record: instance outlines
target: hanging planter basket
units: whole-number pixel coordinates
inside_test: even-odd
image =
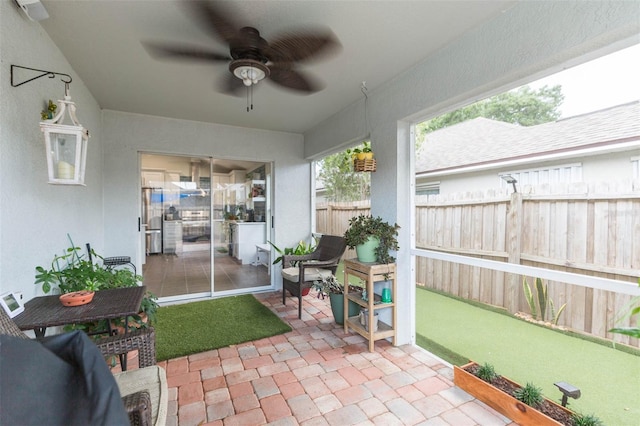
[[[354,159],[353,166],[354,164],[354,171],[357,172],[375,172],[376,170],[376,160],[374,159],[364,159],[360,160],[358,159]]]

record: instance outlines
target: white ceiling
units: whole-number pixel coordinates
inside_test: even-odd
[[[128,112],[262,129],[302,133],[361,98],[361,85],[364,80],[371,91],[457,39],[463,34],[491,19],[514,4],[516,0],[464,1],[278,1],[274,0],[229,2],[238,24],[256,27],[267,41],[288,30],[313,27],[329,27],[343,46],[339,53],[323,60],[306,63],[302,69],[323,81],[326,89],[311,95],[301,95],[282,89],[268,81],[260,82],[254,92],[254,111],[246,112],[246,98],[226,95],[216,91],[219,80],[229,72],[225,63],[202,64],[198,62],[160,61],[149,56],[140,41],[184,42],[204,46],[221,53],[228,53],[225,45],[195,24],[177,1],[161,0],[113,1],[41,0],[50,16],[42,25],[73,67],[71,74],[81,78],[102,108]]]

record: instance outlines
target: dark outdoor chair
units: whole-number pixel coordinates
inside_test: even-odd
[[[337,267],[346,248],[346,243],[344,238],[340,236],[323,235],[320,240],[315,250],[311,253],[303,255],[284,255],[282,275],[283,279],[283,292],[282,296],[284,305],[286,298],[286,292],[289,291],[293,296],[298,298],[298,317],[301,319],[303,290],[311,288],[313,282],[329,276],[335,274]],[[297,262],[296,266],[292,266],[293,262]]]
[[[147,328],[112,336],[104,337],[95,342],[104,358],[126,354],[131,351],[138,350],[139,364],[140,368],[113,374],[118,387],[131,425],[147,425],[164,424],[166,420],[168,395],[165,370],[156,365],[155,342],[155,332],[153,328]],[[26,336],[0,306],[0,334],[30,340],[28,336]],[[33,399],[37,401],[47,397],[47,395],[39,395]]]

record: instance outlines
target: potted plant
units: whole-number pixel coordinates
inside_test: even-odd
[[[344,285],[338,281],[334,275],[331,275],[319,281],[314,281],[312,288],[318,292],[317,297],[323,299],[327,296],[329,297],[331,309],[336,323],[340,325],[344,325]],[[348,317],[358,316],[361,307],[356,303],[352,301],[349,301],[348,310]],[[349,285],[348,292],[362,292],[363,288],[352,285]]]
[[[390,255],[389,250],[399,250],[397,238],[400,226],[396,224],[391,225],[380,217],[374,217],[370,215],[360,215],[349,219],[349,227],[345,232],[344,237],[349,248],[355,248],[359,261],[364,262],[393,263],[396,259]]]
[[[455,385],[515,422],[523,426],[530,425],[542,426],[549,425],[558,425],[573,426],[577,420],[586,419],[598,419],[594,416],[586,416],[575,413],[570,410],[543,397],[540,389],[529,382],[524,387],[502,376],[498,375],[490,364],[479,365],[473,361],[460,367],[454,365],[454,381]],[[599,423],[590,423],[594,425]]]
[[[35,285],[41,285],[45,294],[52,291],[64,294],[80,291],[97,291],[106,289],[132,287],[139,285],[143,278],[128,269],[116,269],[102,264],[103,257],[99,255],[91,248],[90,252],[91,256],[85,256],[79,247],[74,246],[70,238],[71,246],[61,255],[55,255],[51,263],[51,267],[47,269],[41,266],[36,266]],[[146,327],[154,323],[158,306],[156,301],[157,297],[148,291],[141,303],[141,314],[133,317],[128,325],[130,329],[141,327]],[[75,329],[82,329],[86,331],[94,331],[106,328],[105,324],[79,324],[71,327]],[[125,324],[113,324],[118,327]]]
[[[374,155],[370,145],[370,141],[365,141],[360,145],[352,149],[350,148],[345,151],[345,156],[352,161],[355,160],[373,159]]]
[[[288,247],[281,249],[274,244],[270,241],[268,241],[270,245],[274,248],[279,255],[271,264],[275,265],[279,263],[283,260],[284,255],[302,255],[311,253],[315,250],[318,241],[316,237],[313,238],[313,243],[306,243],[301,240],[295,248]],[[306,296],[309,292],[311,288],[302,288],[302,296]],[[296,266],[297,262],[292,262],[291,261],[292,265],[283,265],[283,269],[292,266]]]
[[[365,141],[363,145],[362,152],[364,155],[363,154],[363,159],[367,159],[370,160],[374,158],[374,154],[370,146],[370,142],[369,141]]]

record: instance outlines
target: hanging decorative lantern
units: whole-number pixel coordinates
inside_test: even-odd
[[[58,100],[57,114],[53,118],[40,122],[40,127],[44,134],[48,168],[49,184],[77,185],[84,185],[87,145],[89,133],[77,120],[75,103],[70,99],[68,84],[66,83],[64,100]],[[67,110],[72,124],[63,124]]]

